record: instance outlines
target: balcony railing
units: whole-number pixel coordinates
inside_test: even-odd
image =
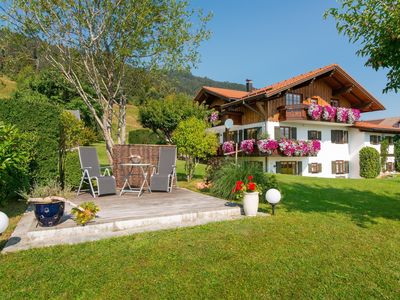
[[[304,104],[295,104],[293,105],[289,105],[278,107],[279,117],[279,121],[302,120],[308,120],[307,111],[308,106]]]

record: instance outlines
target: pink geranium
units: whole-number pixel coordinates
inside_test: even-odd
[[[321,116],[323,112],[323,107],[317,104],[313,103],[309,105],[308,110],[308,115],[314,120],[320,120]]]
[[[231,153],[235,151],[235,149],[234,142],[232,141],[227,141],[223,143],[222,148],[223,152],[226,153]]]
[[[360,119],[361,115],[361,111],[358,109],[349,109],[348,111],[348,115],[347,122],[350,124],[352,124]]]
[[[253,139],[249,140],[243,140],[240,145],[241,150],[245,153],[248,154],[250,154],[254,152],[254,146],[255,140]]]
[[[349,109],[348,109],[344,107],[338,107],[336,117],[337,117],[337,121],[342,123],[346,123],[348,119]]]
[[[318,153],[321,149],[321,142],[318,140],[310,140],[312,141],[308,141],[308,154],[313,156],[318,154]]]
[[[261,153],[266,153],[267,155],[271,155],[277,150],[279,146],[277,141],[276,140],[268,139],[262,139],[264,140],[259,140],[257,143],[258,148]]]
[[[328,121],[334,120],[334,119],[336,115],[336,108],[329,105],[325,106],[324,106],[323,110],[322,119]]]

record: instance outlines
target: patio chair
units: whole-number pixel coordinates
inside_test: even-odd
[[[92,195],[95,199],[97,193],[98,196],[109,194],[116,194],[116,184],[115,177],[110,175],[109,167],[100,167],[96,148],[92,147],[79,147],[79,154],[80,162],[82,173],[82,178],[78,189],[77,196],[81,191],[81,189],[84,182],[88,184]],[[95,191],[91,180],[96,180],[97,186],[97,190]],[[101,169],[105,169],[103,173],[101,173]]]
[[[171,192],[172,190],[174,180],[176,180],[176,164],[177,156],[176,147],[160,147],[159,153],[159,157],[157,169],[154,169],[151,178],[151,182],[150,187],[151,191],[160,191]]]

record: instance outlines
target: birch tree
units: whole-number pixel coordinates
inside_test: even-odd
[[[198,62],[199,54],[197,50],[200,42],[208,38],[210,33],[205,26],[211,16],[203,14],[201,10],[190,10],[188,1],[166,0],[17,0],[13,1],[1,1],[1,7],[3,22],[9,29],[40,41],[41,50],[46,60],[60,71],[66,79],[77,91],[87,106],[100,128],[105,141],[109,160],[112,164],[112,150],[115,143],[125,144],[126,110],[127,100],[125,90],[127,82],[132,85],[132,80],[126,78],[127,68],[141,69],[150,72],[154,69],[175,69],[190,68]],[[102,115],[95,111],[96,104],[101,106]],[[117,127],[115,141],[112,134],[113,125]],[[90,93],[85,86],[90,86]]]

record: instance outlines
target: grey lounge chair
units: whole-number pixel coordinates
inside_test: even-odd
[[[116,194],[116,182],[114,176],[110,176],[109,167],[100,167],[97,153],[96,148],[92,147],[79,147],[79,154],[80,162],[82,173],[82,178],[78,189],[77,196],[80,192],[83,184],[85,182],[89,185],[91,194],[94,197],[102,195],[111,194]],[[92,180],[96,180],[97,184],[97,191],[95,191],[93,187]],[[101,169],[105,169],[102,175],[101,173]]]
[[[159,157],[157,170],[154,170],[151,178],[151,182],[150,187],[151,191],[160,191],[171,192],[174,180],[176,180],[176,162],[177,156],[176,147],[160,147],[159,153]]]

